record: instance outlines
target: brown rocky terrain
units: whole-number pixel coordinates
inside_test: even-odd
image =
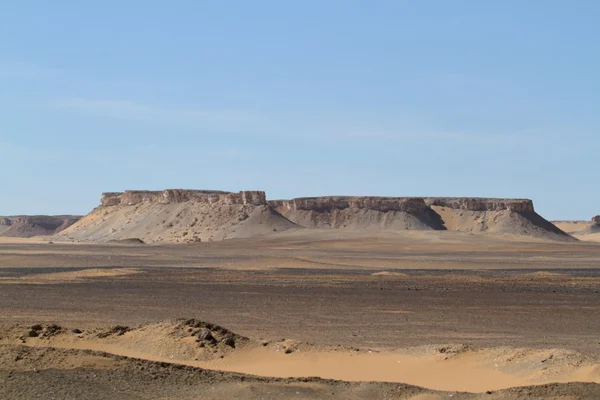
[[[378,197],[321,197],[288,200],[270,201],[270,206],[294,223],[307,228],[387,229],[434,230],[447,230],[467,232],[486,232],[499,234],[518,235],[559,240],[575,240],[571,236],[561,230],[535,212],[532,201],[525,199],[446,198],[400,198]]]
[[[481,393],[469,393],[453,391],[437,391],[400,383],[370,382],[348,382],[311,377],[305,378],[268,378],[229,372],[215,371],[172,363],[152,361],[116,355],[101,351],[56,348],[50,347],[0,346],[0,397],[7,400],[28,399],[101,400],[124,399],[205,399],[228,400],[233,399],[270,400],[291,398],[303,400],[312,399],[383,399],[414,400],[441,400],[450,398],[460,400],[522,400],[556,400],[595,399],[600,396],[600,384],[576,382],[563,384],[557,383],[513,388]]]
[[[597,333],[600,328],[599,269],[600,247],[597,243],[532,240],[525,236],[486,235],[444,230],[355,230],[329,229],[291,229],[280,234],[184,245],[162,244],[141,247],[138,241],[78,244],[1,237],[0,243],[0,399],[42,398],[81,399],[247,398],[254,399],[298,398],[465,399],[595,399],[600,389],[600,346]],[[201,321],[215,321],[226,328]]]
[[[69,227],[82,217],[69,215],[63,216],[55,216],[37,215],[35,216],[24,216],[4,217],[0,218],[0,235],[11,237],[20,237],[27,238],[35,236],[47,236],[55,234]]]
[[[79,241],[113,241],[138,239],[146,243],[163,242],[187,242],[214,241],[232,238],[241,238],[288,230],[297,226],[274,211],[268,205],[263,191],[246,191],[235,193],[216,191],[184,190],[165,190],[163,191],[128,191],[121,193],[104,193],[101,200],[101,205],[72,226],[59,234],[56,240]]]
[[[57,236],[57,240],[78,241],[107,241],[137,239],[147,243],[160,242],[197,242],[249,237],[294,229],[397,230],[447,230],[467,232],[484,232],[509,235],[522,235],[537,238],[560,240],[576,240],[536,213],[531,200],[523,199],[445,198],[336,196],[267,201],[265,193],[260,191],[246,191],[235,193],[216,191],[170,189],[162,191],[132,191],[104,193],[99,206],[77,223]]]
[[[2,235],[5,231],[9,229],[12,224],[12,220],[8,218],[4,217],[0,217],[0,235]]]
[[[318,383],[333,390],[326,397],[335,394],[335,385],[343,382],[350,390],[346,396],[359,389],[362,381],[369,381],[371,396],[379,398],[396,386],[397,392],[395,397],[418,399],[417,394],[462,398],[505,398],[511,392],[531,391],[527,398],[535,394],[548,395],[549,383],[567,395],[591,395],[600,391],[600,366],[598,358],[567,350],[512,348],[507,347],[483,348],[454,344],[420,346],[401,349],[363,349],[351,346],[325,346],[289,339],[251,339],[214,324],[193,319],[178,319],[145,324],[135,327],[120,325],[96,328],[69,328],[53,323],[45,323],[29,325],[0,326],[0,373],[8,373],[6,381],[14,385],[11,394],[23,394],[24,382],[19,383],[19,374],[26,373],[47,374],[51,371],[77,370],[94,374],[93,391],[96,395],[105,383],[96,372],[104,370],[127,374],[131,362],[140,366],[137,379],[143,380],[146,367],[154,375],[180,369],[200,374],[219,375],[231,384],[255,380],[271,387],[292,383],[291,376],[299,382]],[[208,382],[196,381],[188,385],[189,396],[206,390]],[[61,384],[75,391],[82,381],[69,382],[63,375]],[[172,396],[181,389],[171,382],[165,383]],[[247,387],[238,391],[245,398],[253,391]],[[324,397],[325,393],[313,394],[305,398]],[[573,386],[572,381],[584,382],[588,385]],[[158,371],[152,367],[153,363],[161,367]]]

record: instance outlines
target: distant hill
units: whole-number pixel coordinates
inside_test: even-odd
[[[58,216],[37,215],[33,216],[18,216],[0,217],[0,235],[12,237],[28,237],[53,235],[67,228],[79,220],[81,216],[64,215]]]
[[[55,235],[57,240],[76,241],[98,241],[102,242],[138,239],[144,243],[163,242],[197,242],[249,237],[297,229],[393,230],[440,230],[526,236],[553,240],[572,241],[576,239],[536,213],[531,200],[525,199],[387,197],[367,197],[333,196],[267,201],[263,191],[246,191],[235,193],[219,191],[170,189],[162,191],[131,191],[103,193],[101,205],[71,226]]]

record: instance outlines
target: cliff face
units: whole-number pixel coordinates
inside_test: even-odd
[[[321,212],[349,209],[361,209],[385,212],[393,211],[417,213],[423,212],[428,208],[422,198],[398,197],[357,197],[332,196],[328,197],[297,198],[290,200],[281,200],[269,201],[269,205],[275,209],[282,212],[299,210]]]
[[[483,198],[425,198],[424,201],[429,206],[434,206],[445,207],[459,210],[480,211],[505,211],[503,210],[526,213],[533,213],[534,209],[533,202],[528,199],[505,199]]]
[[[106,207],[120,205],[134,205],[144,203],[155,203],[164,204],[189,202],[202,203],[242,204],[263,205],[267,204],[265,192],[259,191],[243,191],[238,193],[234,193],[219,191],[169,189],[161,191],[139,191],[131,190],[123,192],[110,192],[102,194],[101,205]]]
[[[403,230],[447,230],[467,232],[488,232],[513,235],[527,235],[565,240],[575,239],[535,213],[533,202],[528,199],[460,198],[425,197],[354,197],[332,196],[269,201],[271,207],[296,224],[308,228],[382,229]]]
[[[162,242],[195,242],[247,237],[287,230],[297,226],[269,208],[266,199],[265,193],[261,191],[244,191],[236,193],[220,191],[169,189],[160,191],[130,191],[104,193],[99,206],[73,226],[57,235],[56,240],[98,241],[123,240],[137,238],[147,243]]]
[[[501,211],[505,210],[525,213],[534,212],[533,202],[528,199],[504,199],[482,198],[430,198],[408,197],[359,197],[330,196],[324,197],[298,198],[289,200],[279,200],[269,201],[269,206],[282,211],[293,210],[301,210],[321,212],[351,208],[358,209],[365,209],[384,212],[393,211],[416,213],[426,212],[429,207],[434,206],[445,207],[458,210],[481,211]]]
[[[267,201],[264,191],[244,191],[236,193],[221,191],[169,189],[160,191],[129,191],[104,193],[99,207],[79,222],[59,235],[70,240],[119,240],[135,237],[147,242],[170,242],[220,240],[228,238],[240,238],[298,228],[365,230],[444,230],[468,232],[486,232],[511,235],[524,235],[565,240],[575,240],[536,213],[531,199],[517,199],[420,197],[329,196]]]

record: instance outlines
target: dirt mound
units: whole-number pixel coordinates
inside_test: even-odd
[[[146,243],[161,242],[170,242],[189,243],[247,237],[287,230],[297,226],[269,208],[260,192],[243,192],[237,193],[197,191],[168,190],[163,192],[131,191],[122,194],[114,193],[105,194],[102,200],[102,204],[75,224],[57,236],[56,240],[87,241],[99,241],[103,242],[128,240],[135,238]]]
[[[0,219],[0,235],[12,237],[22,237],[26,238],[36,236],[43,236],[55,234],[71,226],[81,218],[80,216],[47,216],[42,215],[38,216],[19,216]]]
[[[118,325],[104,328],[86,329],[67,329],[55,324],[37,324],[30,326],[20,326],[0,327],[0,344],[25,344],[34,346],[72,348],[81,348],[106,351],[113,354],[163,361],[186,363],[210,362],[243,347],[251,342],[249,339],[218,325],[194,319],[176,319],[133,327]]]

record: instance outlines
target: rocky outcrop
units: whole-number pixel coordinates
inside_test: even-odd
[[[300,198],[289,200],[277,200],[268,202],[270,207],[297,225],[307,228],[332,229],[367,230],[421,230],[444,229],[435,214],[427,205],[422,198],[410,197],[328,196],[324,197]]]
[[[146,191],[134,190],[104,193],[99,207],[79,222],[57,236],[69,240],[90,240],[97,241],[120,240],[135,237],[148,242],[192,242],[240,238],[300,228],[363,230],[446,230],[466,232],[485,232],[510,235],[523,235],[564,240],[575,240],[536,213],[532,201],[527,199],[427,197],[326,196],[267,201],[264,191],[243,191],[236,193],[223,191],[169,189],[158,191]]]
[[[101,205],[107,207],[119,205],[134,205],[144,203],[155,203],[164,204],[189,202],[214,204],[212,203],[252,205],[267,205],[265,192],[259,191],[244,191],[237,193],[218,191],[196,190],[168,189],[161,191],[144,191],[130,190],[123,192],[108,192],[102,194]]]
[[[600,215],[597,215],[591,219],[591,222],[595,225],[599,225],[600,227]]]
[[[432,206],[446,207],[459,210],[480,211],[502,211],[506,210],[515,212],[530,213],[534,212],[533,202],[528,199],[506,199],[484,198],[441,198],[436,197],[432,198],[425,198],[424,200],[427,205]]]
[[[398,211],[414,213],[423,213],[431,206],[437,206],[470,211],[501,211],[505,210],[519,212],[534,212],[533,202],[528,199],[505,199],[483,198],[452,198],[432,197],[428,198],[412,197],[376,197],[364,196],[358,197],[337,196],[298,198],[290,200],[279,200],[269,201],[269,206],[282,211],[291,210],[303,210],[321,212],[335,210],[341,210],[349,208],[364,209],[386,212],[391,211]]]
[[[2,217],[0,217],[0,226],[10,226],[12,225],[12,221],[8,218]]]
[[[136,237],[146,243],[167,242],[192,243],[255,236],[297,228],[294,224],[270,208],[267,203],[265,193],[261,191],[243,191],[236,193],[220,191],[168,189],[160,191],[144,191],[130,190],[123,192],[109,192],[102,195],[101,204],[78,222],[55,237],[56,240],[79,241],[122,241]]]
[[[328,196],[269,201],[270,207],[298,225],[308,228],[419,230],[452,230],[466,232],[486,232],[513,235],[525,235],[564,240],[576,240],[534,212],[533,202],[528,199],[520,199],[421,197],[365,197]]]
[[[421,213],[426,211],[428,207],[422,198],[404,197],[359,197],[337,196],[329,196],[327,197],[316,197],[298,198],[290,200],[281,200],[269,201],[269,205],[276,210],[283,212],[294,210],[299,210],[321,212],[349,209],[349,208],[371,210],[384,212],[395,211],[415,213]]]
[[[2,236],[17,237],[27,237],[52,235],[61,231],[71,226],[81,218],[80,216],[42,216],[20,216],[14,217],[10,224],[10,227],[2,232]]]

